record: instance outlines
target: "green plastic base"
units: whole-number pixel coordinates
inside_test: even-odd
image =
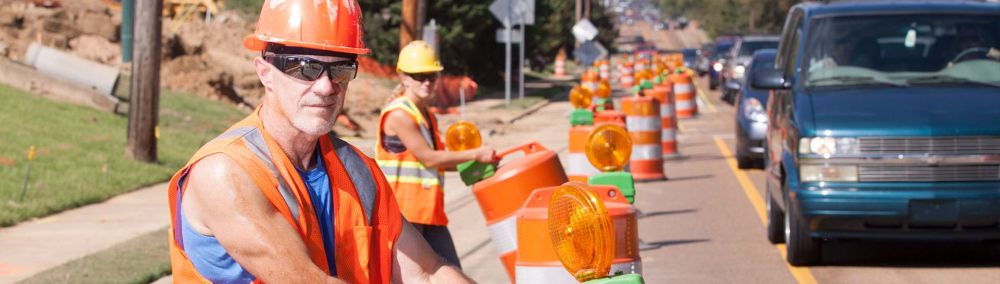
[[[590,110],[582,109],[576,109],[571,112],[570,117],[570,122],[572,126],[588,125],[592,125],[594,120],[594,114]]]
[[[625,274],[616,276],[598,279],[587,281],[583,283],[587,284],[644,284],[644,280],[640,274]]]
[[[588,179],[588,183],[592,185],[605,185],[614,186],[618,188],[630,203],[634,203],[634,197],[636,192],[633,177],[630,172],[618,171],[616,172],[605,172],[593,175]]]
[[[492,164],[487,164],[474,161],[469,161],[456,166],[457,171],[458,171],[463,182],[468,186],[470,186],[480,181],[493,176],[496,170],[496,166]]]
[[[595,98],[594,101],[594,105],[596,106],[596,110],[599,111],[605,111],[606,109],[605,107],[607,104],[611,99],[609,98]]]

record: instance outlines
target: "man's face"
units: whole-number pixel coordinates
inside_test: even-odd
[[[274,107],[289,120],[290,124],[299,131],[316,136],[323,135],[332,130],[337,117],[342,110],[349,81],[331,81],[326,70],[318,79],[310,81],[294,77],[280,70],[259,56],[256,60],[259,77],[270,94],[264,98],[265,103]],[[328,63],[347,61],[352,59],[329,56],[300,55],[300,56]]]

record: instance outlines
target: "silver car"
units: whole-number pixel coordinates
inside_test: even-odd
[[[722,71],[721,82],[723,87],[722,94],[722,100],[731,104],[745,81],[746,68],[750,61],[754,52],[764,49],[777,49],[779,41],[778,36],[772,35],[760,35],[758,36],[744,36],[739,39],[731,50],[728,58]]]

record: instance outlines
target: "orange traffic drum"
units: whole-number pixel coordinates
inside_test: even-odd
[[[627,126],[626,125],[626,116],[624,112],[610,110],[606,110],[595,113],[594,120],[594,125],[597,125],[605,123],[610,123],[617,124],[623,127]]]
[[[534,189],[560,185],[568,181],[566,174],[555,152],[545,148],[535,141],[509,149],[497,154],[501,159],[506,156],[520,152],[525,155],[502,164],[494,175],[473,185],[472,189],[486,220],[488,229],[493,242],[508,273],[509,279],[514,279],[514,265],[518,245],[517,240],[516,213],[528,198]]]
[[[548,209],[550,200],[557,187],[548,187],[535,190],[517,216],[518,241],[522,244],[517,255],[516,268],[516,283],[544,283],[548,284],[579,283],[564,267],[558,257],[549,234]],[[590,186],[582,185],[587,187],[603,201],[611,219],[614,233],[614,255],[611,261],[611,269],[607,275],[642,273],[642,268],[638,245],[638,231],[635,207],[630,204],[615,186]]]

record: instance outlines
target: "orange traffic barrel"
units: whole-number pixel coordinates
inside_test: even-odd
[[[688,74],[682,73],[677,73],[669,76],[670,81],[673,83],[673,91],[675,97],[677,118],[690,118],[696,116],[698,111],[692,78]]]
[[[588,70],[581,75],[581,86],[588,88],[592,92],[597,92],[600,82],[599,76],[596,71]]]
[[[570,181],[586,182],[590,176],[601,172],[590,163],[585,152],[585,146],[588,140],[589,135],[593,130],[595,126],[575,126],[570,128],[569,137],[569,143],[568,147],[569,151],[566,167],[566,175]]]
[[[574,284],[579,283],[564,267],[557,255],[549,233],[548,207],[553,193],[558,187],[548,187],[535,190],[519,212],[517,221],[518,241],[522,245],[517,256],[516,267],[516,283]],[[604,203],[612,223],[614,234],[614,255],[611,261],[611,269],[608,275],[642,273],[642,265],[638,247],[639,243],[636,210],[615,186],[588,186]]]
[[[564,170],[555,152],[545,148],[537,142],[532,141],[523,145],[511,148],[497,154],[501,158],[520,151],[525,155],[509,162],[501,164],[494,175],[473,185],[472,190],[484,215],[491,238],[506,269],[510,279],[514,279],[514,264],[518,247],[516,225],[516,213],[528,198],[533,190],[537,188],[560,185],[568,181]]]
[[[607,60],[600,60],[599,63],[598,67],[599,71],[599,77],[602,81],[606,81],[610,80],[611,74],[611,69],[609,64]]]
[[[617,124],[621,126],[626,127],[626,117],[625,113],[619,111],[609,110],[604,111],[596,112],[594,118],[594,125],[599,125],[605,123],[610,123]]]
[[[650,97],[631,96],[622,99],[622,110],[626,115],[626,126],[633,143],[629,164],[631,173],[636,181],[645,181],[662,180],[666,178],[664,174],[661,138],[661,120],[658,101]]]
[[[661,121],[661,143],[664,157],[674,157],[679,155],[677,141],[677,121],[674,106],[674,100],[672,83],[665,81],[661,84],[655,85],[653,89],[649,89],[644,91],[645,96],[654,98],[658,101],[659,105]]]
[[[622,66],[622,69],[620,73],[620,83],[621,87],[626,89],[630,88],[635,84],[634,77],[634,63],[630,61],[626,61]]]

